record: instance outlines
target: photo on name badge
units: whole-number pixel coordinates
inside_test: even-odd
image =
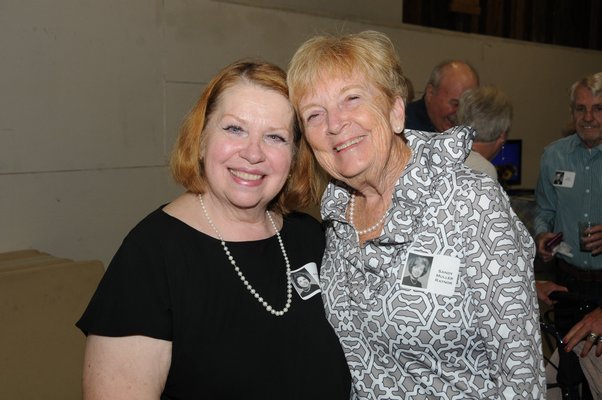
[[[414,253],[409,253],[403,275],[402,284],[406,286],[427,289],[433,258],[430,256]]]
[[[317,267],[315,263],[308,263],[302,267],[291,272],[291,277],[293,286],[299,295],[303,300],[306,300],[321,292],[320,289],[318,279]]]

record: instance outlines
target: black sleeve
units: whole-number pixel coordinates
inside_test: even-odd
[[[76,324],[86,335],[91,334],[114,337],[134,335],[142,335],[167,340],[172,340],[172,322],[167,278],[160,244],[148,232],[144,232],[144,227],[138,226],[128,235],[115,255],[82,317]]]

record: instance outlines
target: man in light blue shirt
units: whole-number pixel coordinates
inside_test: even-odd
[[[575,133],[547,146],[541,159],[540,174],[536,190],[536,202],[535,233],[538,253],[546,263],[556,257],[556,283],[544,282],[550,290],[542,289],[545,285],[538,284],[538,297],[546,303],[552,304],[548,296],[551,290],[567,291],[584,295],[602,302],[602,71],[577,81],[570,89],[570,106]],[[557,302],[554,309],[556,326],[569,342],[566,350],[571,350],[577,342],[587,338],[581,354],[586,355],[594,346],[596,355],[602,354],[602,331],[598,331],[602,325],[602,313],[599,308],[584,318],[571,306]],[[560,360],[557,380],[563,391],[563,399],[575,398],[577,387],[583,380],[579,360],[573,352],[559,351]],[[563,235],[563,241],[570,246],[569,251],[554,253],[554,246],[545,246],[560,231]],[[580,221],[593,223],[591,227],[586,231],[581,249],[578,227]]]
[[[556,232],[562,232],[564,241],[571,246],[573,257],[557,255],[576,268],[586,270],[602,270],[602,193],[602,71],[582,80],[573,85],[571,92],[571,107],[576,133],[555,142],[547,146],[542,157],[540,173],[536,191],[537,208],[535,222],[535,231],[538,250],[545,262],[553,258],[551,250],[545,247],[545,242],[552,238]],[[590,229],[589,236],[585,240],[588,251],[580,251],[579,244],[578,221],[590,221],[597,224]],[[560,173],[563,178],[559,180],[555,179]]]

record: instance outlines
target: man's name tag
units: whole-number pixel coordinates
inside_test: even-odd
[[[572,188],[574,185],[576,173],[571,171],[556,170],[553,181],[553,186],[559,187]]]

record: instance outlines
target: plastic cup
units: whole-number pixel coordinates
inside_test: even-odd
[[[590,236],[591,235],[585,232],[585,231],[590,228],[598,224],[590,221],[579,221],[578,224],[579,239],[580,251],[583,252],[590,252],[591,250],[586,248],[583,239]]]

